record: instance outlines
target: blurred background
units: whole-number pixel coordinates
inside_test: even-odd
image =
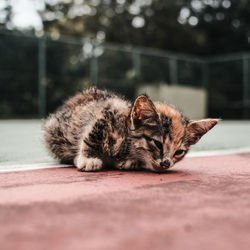
[[[191,149],[191,153],[217,150],[238,149],[250,150],[250,52],[250,2],[245,0],[114,0],[0,0],[0,119],[0,166],[14,166],[25,163],[43,163],[52,161],[42,142],[41,120],[63,103],[67,98],[92,85],[113,90],[132,100],[139,94],[146,93],[154,100],[161,100],[175,105],[192,119],[207,117],[223,118],[222,122]]]
[[[154,100],[163,100],[175,104],[192,118],[209,116],[227,119],[250,119],[250,81],[249,77],[250,61],[250,2],[245,0],[100,0],[0,0],[0,118],[34,118],[43,117],[52,112],[67,98],[75,93],[91,85],[114,90],[132,100],[139,93],[148,93]]]
[[[41,250],[84,249],[178,249],[249,250],[250,216],[250,157],[250,0],[0,0],[0,226],[0,250],[29,249]],[[154,100],[161,100],[175,105],[193,120],[208,117],[224,119],[190,149],[187,157],[207,157],[188,160],[184,164],[165,175],[137,173],[104,172],[98,173],[79,173],[74,169],[14,172],[64,166],[52,158],[42,142],[42,119],[55,110],[69,97],[91,85],[112,90],[132,100],[139,94],[146,93]],[[227,158],[223,156],[238,153]]]

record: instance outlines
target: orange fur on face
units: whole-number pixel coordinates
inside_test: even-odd
[[[163,116],[167,117],[171,119],[171,126],[169,135],[167,135],[164,139],[164,144],[165,154],[167,158],[171,160],[171,162],[175,163],[176,161],[173,156],[176,151],[182,146],[183,140],[185,134],[186,126],[186,119],[181,112],[174,107],[162,102],[157,102],[156,104],[155,102],[156,109],[160,116],[160,117]],[[186,147],[185,150],[189,150]]]
[[[174,136],[172,137],[178,137],[176,138],[178,141],[178,138],[183,136],[184,134],[185,128],[185,124],[183,124],[183,117],[182,113],[175,108],[165,103],[157,102],[159,103],[155,103],[156,109],[158,113],[167,116],[165,117],[170,117],[172,120],[173,134]]]
[[[200,138],[218,123],[219,119],[206,119],[195,121],[190,121],[185,117],[184,117],[182,113],[174,107],[165,103],[161,102],[155,103],[156,109],[160,117],[165,116],[171,118],[172,123],[171,124],[171,130],[169,135],[164,140],[164,144],[166,151],[165,155],[174,163],[182,159],[189,150],[190,146],[198,142]],[[174,154],[179,150],[184,150],[184,154],[178,157]]]
[[[159,114],[161,114],[171,118],[172,119],[173,135],[174,139],[177,139],[178,141],[178,138],[183,136],[184,134],[185,129],[185,125],[183,122],[183,117],[182,113],[175,108],[165,103],[156,103],[156,108]]]

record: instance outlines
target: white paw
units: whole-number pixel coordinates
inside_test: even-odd
[[[97,171],[101,169],[103,164],[101,160],[97,158],[87,158],[80,155],[78,155],[75,159],[74,161],[75,165],[79,170],[84,171]]]

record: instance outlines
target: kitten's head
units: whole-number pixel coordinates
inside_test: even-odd
[[[183,158],[189,150],[190,146],[198,142],[201,137],[213,127],[214,127],[220,119],[206,119],[195,121],[191,121],[184,117],[182,113],[175,108],[164,103],[160,102],[154,104],[145,94],[137,98],[131,110],[129,122],[129,134],[132,144],[132,149],[131,154],[139,160],[145,168],[150,169],[154,171],[161,172],[165,171]]]

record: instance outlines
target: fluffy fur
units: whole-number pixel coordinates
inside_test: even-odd
[[[53,114],[48,117],[44,124],[44,139],[47,146],[56,158],[57,158],[63,163],[74,164],[80,171],[96,171],[101,169],[106,165],[111,165],[119,169],[138,169],[143,168],[158,172],[164,172],[184,157],[188,151],[190,146],[194,144],[208,131],[217,124],[218,119],[207,119],[196,121],[191,121],[174,107],[162,102],[153,103],[147,95],[141,95],[132,103],[110,92],[100,90],[96,88],[91,88],[71,98]]]

